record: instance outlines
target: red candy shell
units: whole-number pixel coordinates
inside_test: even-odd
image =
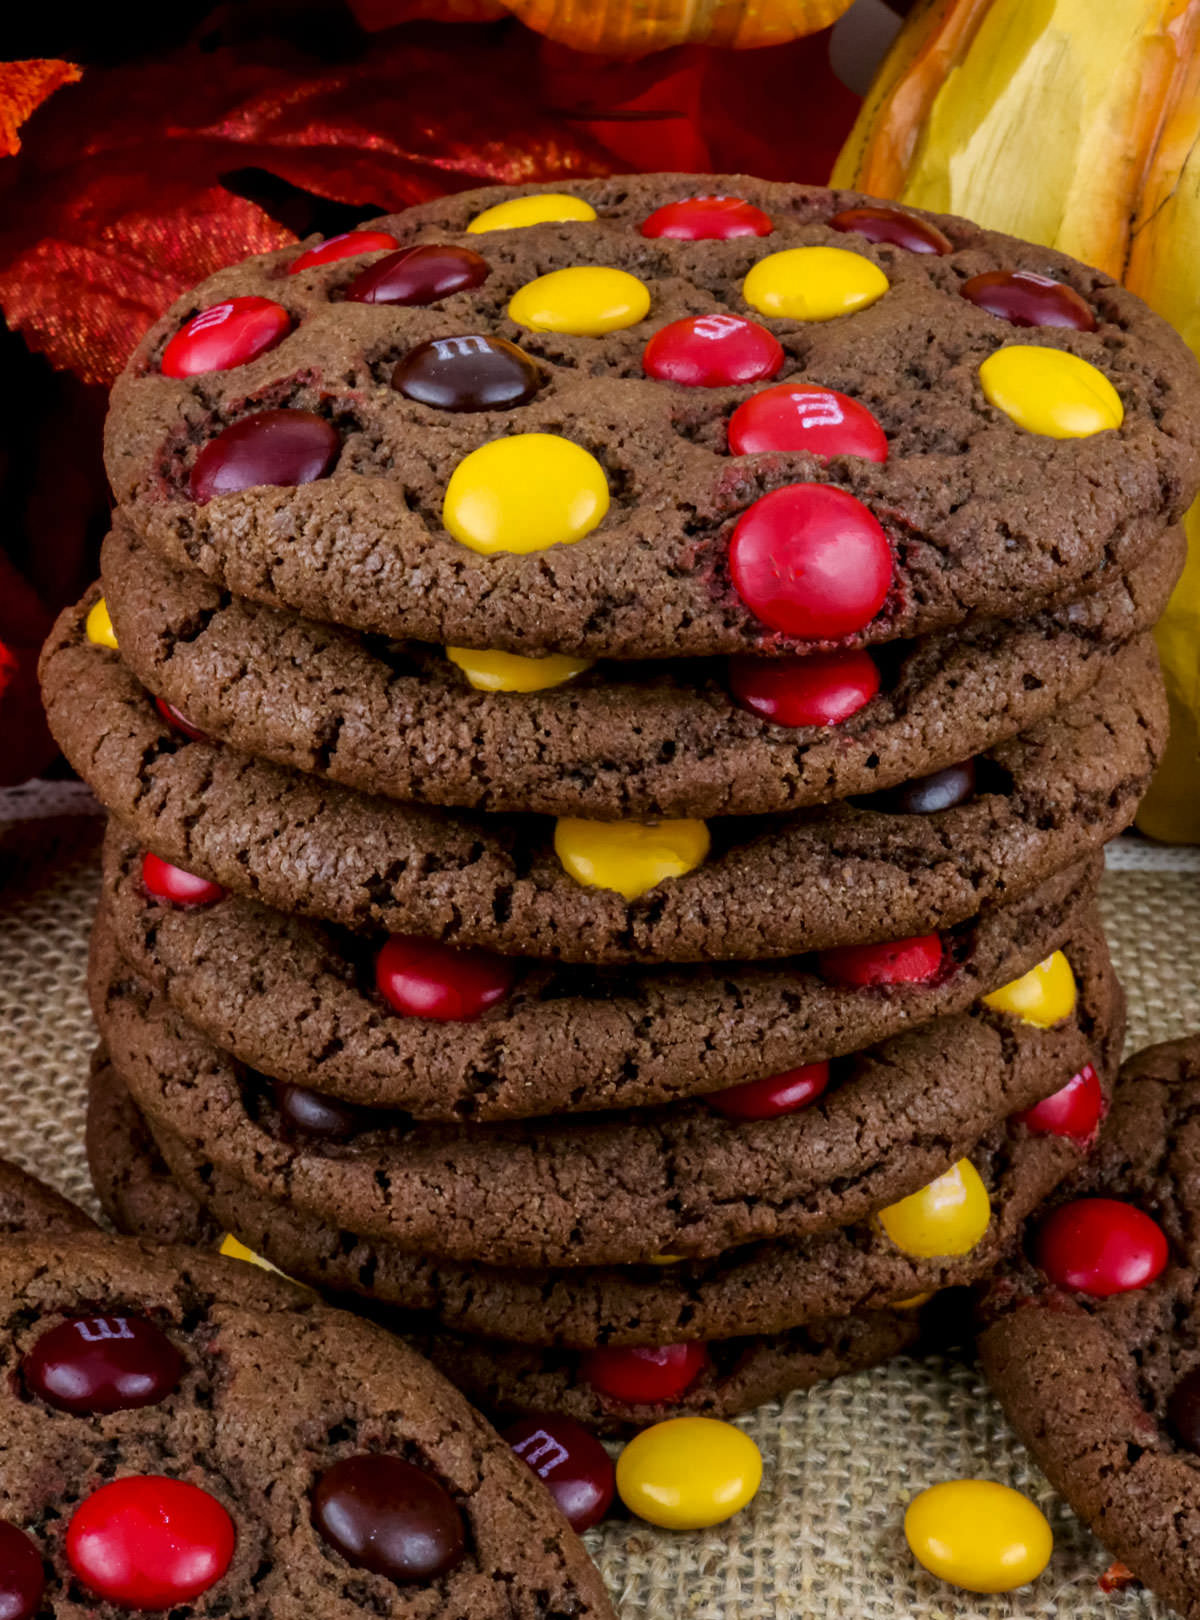
[[[844,394],[823,387],[784,383],[751,396],[736,409],[727,426],[730,453],[739,456],[773,451],[807,452],[826,461],[839,456],[858,457],[880,463],[887,460],[888,444],[883,429],[870,411]]]
[[[829,983],[858,987],[927,982],[937,977],[942,967],[944,952],[940,936],[935,933],[896,941],[838,947],[819,953],[819,972]]]
[[[380,251],[395,249],[398,245],[396,239],[389,234],[377,231],[349,231],[329,238],[300,254],[289,267],[288,274],[294,275],[315,267],[347,258]]]
[[[870,510],[853,496],[829,485],[793,484],[772,492],[751,505],[738,521],[728,548],[733,585],[749,610],[767,626],[794,636],[816,639],[836,638],[860,630],[874,618],[886,599],[892,583],[893,563],[886,535]]]
[[[985,311],[1020,327],[1060,327],[1093,332],[1097,326],[1094,314],[1082,297],[1070,287],[1051,278],[1034,272],[997,270],[976,275],[962,284],[961,293],[963,297]]]
[[[726,1117],[741,1121],[750,1121],[770,1119],[794,1112],[816,1100],[827,1088],[829,1077],[828,1061],[819,1061],[784,1072],[707,1095],[704,1100]]]
[[[879,670],[868,651],[852,649],[802,657],[773,660],[742,656],[732,657],[729,664],[730,690],[737,704],[766,720],[782,726],[833,726],[844,722],[870,701],[880,688]]]
[[[660,330],[647,342],[643,355],[643,370],[648,377],[687,386],[717,387],[768,380],[777,374],[784,361],[784,351],[769,330],[743,317],[720,313],[675,321]]]
[[[1061,1288],[1102,1297],[1145,1287],[1163,1271],[1169,1257],[1166,1237],[1156,1222],[1137,1207],[1118,1200],[1099,1197],[1080,1199],[1058,1208],[1043,1222],[1036,1240],[1036,1259],[1051,1281]]]
[[[1052,1134],[1083,1142],[1090,1140],[1099,1124],[1104,1112],[1104,1097],[1097,1072],[1089,1062],[1065,1086],[1034,1106],[1015,1115],[1015,1120],[1034,1135]]]
[[[456,949],[420,936],[392,935],[381,949],[376,962],[376,986],[393,1009],[403,1015],[445,1021],[466,1021],[474,1019],[509,994],[517,972],[514,961],[476,948]]]
[[[45,1579],[42,1557],[37,1547],[21,1529],[7,1520],[0,1519],[0,1620],[32,1620],[41,1610]]]
[[[342,439],[330,422],[310,411],[271,408],[233,422],[200,450],[190,474],[189,493],[196,504],[205,504],[215,497],[262,486],[294,487],[327,477],[338,459]]]
[[[599,1392],[626,1404],[644,1404],[671,1400],[682,1394],[696,1379],[707,1364],[708,1356],[704,1345],[695,1342],[657,1347],[601,1348],[588,1351],[581,1356],[580,1371],[585,1380]]]
[[[880,207],[862,207],[845,210],[833,216],[829,222],[835,230],[859,234],[872,243],[888,243],[916,253],[943,255],[952,251],[953,244],[937,227],[900,210]]]
[[[164,861],[152,853],[148,853],[143,857],[142,880],[144,888],[153,899],[183,906],[203,906],[212,904],[223,898],[226,892],[221,885],[202,878]]]
[[[164,349],[160,367],[164,376],[182,378],[202,373],[228,370],[246,363],[276,346],[292,329],[292,318],[282,306],[270,300],[256,296],[236,297],[202,311],[179,329]]]
[[[66,1556],[73,1571],[92,1592],[124,1607],[161,1610],[184,1604],[209,1589],[227,1571],[237,1541],[233,1523],[223,1506],[204,1490],[176,1479],[152,1475],[124,1477],[104,1486],[85,1499],[74,1512],[66,1537]]]
[[[548,1488],[571,1527],[579,1533],[602,1521],[615,1495],[615,1469],[602,1444],[577,1422],[559,1415],[538,1413],[526,1416],[503,1432],[503,1437]]]
[[[769,235],[774,228],[770,217],[744,199],[730,196],[709,195],[689,198],[665,205],[652,213],[640,226],[641,235],[653,238],[663,237],[686,240],[724,240],[741,237]]]
[[[213,741],[210,737],[192,724],[181,711],[161,698],[155,698],[156,709],[165,721],[174,728],[192,740],[207,743]]]

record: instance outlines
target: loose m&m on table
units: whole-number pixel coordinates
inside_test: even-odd
[[[946,1481],[922,1491],[909,1505],[903,1522],[906,1541],[917,1560],[933,1575],[964,1590],[979,1593],[1008,1592],[1032,1582],[1044,1571],[1053,1550],[1053,1538],[1048,1521],[1035,1504],[1008,1486],[980,1479]]]
[[[616,1487],[626,1507],[641,1518],[664,1529],[696,1530],[722,1523],[744,1508],[756,1494],[762,1479],[762,1456],[752,1439],[732,1424],[701,1416],[682,1416],[658,1423],[636,1435],[625,1447],[616,1463]]]

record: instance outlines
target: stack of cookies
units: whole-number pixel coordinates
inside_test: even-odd
[[[1183,344],[1130,294],[1070,258],[973,227],[810,187],[659,175],[461,194],[326,242],[247,260],[183,298],[146,337],[113,393],[107,455],[118,503],[97,588],[58,624],[43,659],[46,706],[64,752],[111,812],[92,965],[92,997],[107,1051],[93,1078],[92,1166],[109,1211],[126,1227],[218,1234],[420,1338],[463,1386],[496,1410],[538,1407],[616,1429],[676,1410],[722,1414],[905,1349],[941,1329],[947,1292],[988,1275],[1094,1140],[1120,1053],[1123,1011],[1094,907],[1102,845],[1130,822],[1164,741],[1165,711],[1150,631],[1183,562],[1177,521],[1200,482],[1200,378]]]

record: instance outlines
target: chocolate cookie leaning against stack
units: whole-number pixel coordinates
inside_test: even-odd
[[[1107,278],[1057,254],[975,228],[809,187],[660,175],[462,194],[317,245],[247,260],[187,296],[149,333],[114,392],[107,449],[118,506],[97,589],[56,626],[42,665],[47,707],[62,748],[111,812],[91,979],[106,1054],[93,1074],[92,1160],[101,1195],[120,1225],[206,1242],[225,1231],[283,1269],[402,1325],[492,1409],[551,1408],[615,1429],[674,1411],[726,1413],[918,1344],[940,1320],[925,1298],[988,1275],[1094,1139],[1121,1047],[1122,1005],[1094,908],[1101,845],[1130,821],[1164,740],[1163,700],[1149,631],[1182,564],[1178,519],[1200,479],[1197,367],[1167,327]]]

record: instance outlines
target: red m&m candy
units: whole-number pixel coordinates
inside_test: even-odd
[[[1116,1199],[1097,1197],[1076,1200],[1057,1209],[1043,1222],[1036,1240],[1036,1260],[1054,1284],[1065,1289],[1104,1297],[1145,1287],[1161,1273],[1168,1261],[1168,1245],[1163,1231],[1153,1219],[1135,1206]]]
[[[181,711],[161,698],[155,698],[155,706],[162,717],[170,725],[192,740],[207,743],[213,741],[210,737],[192,724]]]
[[[868,508],[850,494],[830,486],[806,483],[786,486],[759,499],[739,518],[728,548],[733,586],[749,610],[770,628],[800,637],[820,639],[845,636],[866,626],[883,605],[892,584],[892,553],[883,529]]]
[[[1092,331],[1096,329],[1095,316],[1083,298],[1070,287],[1047,276],[1032,272],[999,270],[976,275],[962,284],[961,293],[964,298],[995,316],[1021,327],[1046,326]]]
[[[1085,1143],[1091,1138],[1101,1120],[1104,1110],[1104,1098],[1098,1074],[1089,1062],[1058,1091],[1034,1106],[1015,1115],[1014,1120],[1036,1135],[1054,1134]]]
[[[456,949],[420,936],[392,935],[380,951],[376,963],[376,985],[393,1010],[408,1016],[428,1018],[440,1021],[464,1021],[474,1019],[509,994],[517,972],[515,961],[477,948]]]
[[[398,244],[394,237],[384,232],[355,230],[333,236],[300,254],[290,265],[288,273],[294,275],[315,267],[350,257],[396,248]]]
[[[870,411],[844,394],[822,387],[784,383],[751,396],[736,409],[728,424],[728,446],[735,456],[775,451],[806,451],[825,460],[840,456],[855,456],[881,463],[887,459],[888,445],[883,429]]]
[[[819,1061],[755,1081],[749,1082],[707,1095],[705,1101],[728,1118],[743,1121],[766,1120],[794,1112],[813,1102],[826,1090],[829,1079],[829,1065],[827,1061]]]
[[[66,1536],[66,1555],[73,1572],[94,1594],[127,1608],[162,1610],[185,1604],[207,1590],[227,1571],[237,1539],[231,1517],[217,1500],[201,1488],[169,1477],[149,1475],[120,1478],[100,1488],[80,1504],[72,1517]]]
[[[205,504],[214,497],[261,486],[295,486],[318,480],[330,474],[340,454],[341,439],[333,425],[313,412],[272,408],[235,421],[201,449],[190,473],[189,492],[196,503]]]
[[[292,329],[292,318],[280,304],[258,296],[236,297],[202,311],[182,326],[163,350],[161,372],[171,378],[183,378],[201,373],[228,370],[246,363],[277,345]]]
[[[658,1347],[598,1348],[585,1352],[581,1358],[580,1371],[585,1380],[600,1393],[629,1404],[645,1404],[675,1399],[690,1387],[708,1363],[708,1353],[702,1344],[692,1342]]]
[[[901,210],[882,207],[864,206],[841,211],[829,220],[831,227],[839,231],[857,233],[872,243],[888,243],[916,253],[943,255],[952,251],[952,243],[937,227]]]
[[[223,898],[226,892],[221,885],[190,873],[161,859],[152,853],[144,855],[142,867],[142,884],[151,898],[183,906],[202,906],[212,904]]]
[[[852,649],[776,660],[742,656],[732,657],[729,666],[730,690],[737,704],[769,721],[782,726],[830,726],[840,724],[864,707],[879,690],[880,678],[876,664],[867,650]]]
[[[746,318],[723,313],[677,320],[663,328],[648,341],[643,354],[643,370],[648,377],[687,386],[718,387],[766,380],[776,375],[784,361],[784,349],[767,329]]]
[[[425,244],[401,249],[362,271],[345,289],[344,297],[349,301],[379,304],[413,306],[426,305],[482,284],[491,272],[487,261],[472,250],[441,244]]]
[[[615,1470],[606,1450],[592,1434],[569,1418],[551,1414],[530,1414],[504,1431],[505,1440],[547,1486],[569,1524],[579,1533],[602,1521],[615,1495]]]
[[[663,206],[653,212],[640,226],[641,235],[653,238],[663,237],[686,240],[722,240],[751,236],[762,237],[772,233],[773,225],[769,216],[742,198],[721,195],[707,195],[683,199]]]
[[[937,977],[942,968],[944,953],[941,937],[937,933],[895,941],[838,947],[819,953],[819,966],[822,976],[831,983],[860,987],[927,982]]]
[[[45,1582],[43,1561],[38,1549],[25,1533],[9,1521],[0,1519],[0,1620],[32,1620],[41,1608]]]
[[[151,1322],[133,1315],[70,1318],[41,1335],[21,1363],[26,1386],[50,1405],[75,1413],[106,1413],[158,1404],[176,1388],[184,1367],[183,1357],[168,1337]]]

